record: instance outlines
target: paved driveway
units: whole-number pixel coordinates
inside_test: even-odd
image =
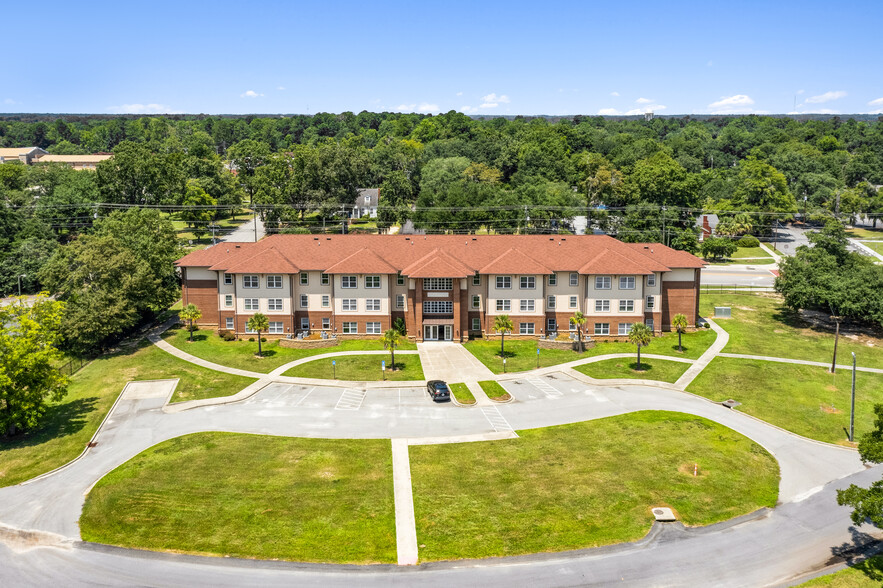
[[[445,342],[429,342],[425,343],[418,343],[418,349],[426,380],[437,379],[444,380],[448,382],[474,382],[493,379],[494,374],[459,343]]]

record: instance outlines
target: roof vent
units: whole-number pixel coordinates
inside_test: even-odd
[[[477,237],[472,237],[472,241],[477,241]]]
[[[236,249],[240,248],[240,245],[235,245],[235,248],[238,248]]]
[[[326,237],[326,241],[330,241],[331,239],[331,237]]]
[[[647,250],[649,250],[649,245],[644,245],[644,249]]]
[[[561,241],[566,241],[566,238],[562,238]]]
[[[410,237],[405,237],[405,239],[406,241],[410,241]]]
[[[318,241],[320,239],[317,237],[313,237],[313,241],[314,240]]]

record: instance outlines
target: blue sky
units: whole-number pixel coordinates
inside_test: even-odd
[[[444,112],[453,109],[473,114],[607,114],[653,112],[660,114],[829,112],[834,113],[883,112],[883,45],[879,37],[883,0],[816,1],[642,2],[461,2],[457,1],[359,2],[166,2],[134,3],[117,1],[73,5],[61,2],[11,3],[3,8],[3,41],[6,57],[0,77],[0,112],[141,113],[302,113],[354,111]]]

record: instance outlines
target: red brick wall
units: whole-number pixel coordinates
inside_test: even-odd
[[[199,308],[202,313],[201,319],[197,322],[201,325],[218,325],[220,317],[218,306],[218,299],[217,282],[213,280],[193,280],[185,279],[183,283],[182,291],[183,305],[194,304]]]
[[[699,271],[695,270],[696,277],[694,281],[662,282],[662,299],[661,326],[663,330],[670,331],[672,317],[680,312],[687,317],[688,326],[694,326],[698,315],[699,297]]]
[[[358,323],[357,330],[360,335],[365,333],[365,322],[381,322],[381,333],[385,332],[387,329],[391,328],[391,317],[388,315],[336,315],[332,321],[333,328],[335,328],[338,335],[343,334],[343,322],[354,322]]]

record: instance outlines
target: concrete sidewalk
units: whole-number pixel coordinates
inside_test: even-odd
[[[494,379],[494,374],[472,354],[459,343],[445,342],[431,342],[427,343],[418,343],[418,349],[426,380],[440,379],[449,382],[480,381]]]

